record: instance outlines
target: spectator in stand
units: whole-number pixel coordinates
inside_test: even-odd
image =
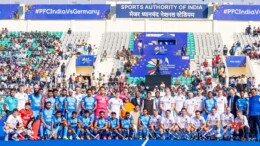
[[[212,68],[213,74],[217,72],[217,66],[216,68],[217,64],[217,62],[213,57],[212,62]]]
[[[206,58],[203,63],[203,66],[205,70],[208,69],[209,65],[208,61],[207,60]]]
[[[72,32],[71,28],[69,28],[67,32],[68,35],[69,33],[69,36]]]
[[[233,56],[234,56],[236,52],[236,47],[234,43],[229,51],[230,55]]]
[[[184,44],[181,50],[181,54],[182,56],[186,56],[187,52],[187,49],[186,44]]]
[[[227,46],[225,45],[224,44],[223,51],[223,55],[226,56],[227,56],[228,50]]]

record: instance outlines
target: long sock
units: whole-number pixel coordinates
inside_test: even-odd
[[[43,126],[40,126],[40,137],[43,137],[44,136],[43,132],[44,134],[44,130]]]
[[[78,128],[76,133],[79,137],[80,133],[80,129]]]
[[[68,136],[68,127],[64,127],[64,135],[62,136]]]
[[[138,132],[138,136],[141,137],[142,137],[142,131],[140,129]]]

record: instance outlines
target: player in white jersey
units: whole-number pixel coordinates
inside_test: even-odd
[[[123,106],[123,102],[121,98],[120,100],[120,92],[116,92],[115,98],[111,98],[108,103],[108,106],[110,113],[114,112],[116,113],[116,117],[118,120],[120,116],[120,112],[122,108],[124,110]]]
[[[206,129],[206,122],[203,116],[201,116],[201,113],[198,109],[195,113],[195,115],[192,119],[191,117],[191,132],[192,130],[191,138],[193,139],[197,139],[201,138],[202,134],[205,133]]]
[[[234,136],[233,136],[234,138],[238,137],[242,140],[246,140],[249,141],[249,134],[250,130],[248,129],[250,129],[247,118],[245,118],[247,117],[243,115],[243,111],[238,111],[237,113],[237,117],[235,119],[236,126],[234,126],[235,132],[234,131]]]
[[[212,112],[209,116],[208,114],[207,121],[207,127],[206,132],[204,136],[206,136],[207,133],[208,135],[209,137],[210,135],[210,139],[215,140],[219,140],[220,136],[221,136],[220,133],[220,116],[217,114],[216,109],[217,108],[212,108]]]
[[[5,141],[8,141],[9,139],[9,135],[12,134],[14,135],[11,138],[16,141],[19,141],[17,137],[17,136],[21,136],[20,134],[23,132],[24,128],[22,120],[19,114],[17,109],[14,109],[12,115],[8,116],[6,123],[4,127],[4,131],[6,135],[5,136]]]
[[[202,112],[203,111],[204,101],[204,100],[207,98],[203,96],[202,93],[202,89],[199,88],[198,90],[198,94],[194,99],[196,100],[197,104],[197,109]]]
[[[166,111],[168,110],[172,111],[174,108],[174,100],[171,95],[171,91],[170,88],[167,87],[165,91],[165,96],[163,96],[160,100],[160,108],[162,113],[161,115],[162,117],[166,117]],[[173,115],[172,112],[171,115]]]
[[[78,107],[78,111],[76,112],[80,113],[81,109],[81,103],[83,96],[80,91],[80,88],[78,87],[76,87],[75,91],[76,91],[74,95],[73,95],[77,100]]]
[[[195,114],[196,109],[197,111],[197,103],[195,99],[193,98],[193,94],[194,93],[190,92],[188,94],[188,99],[185,100],[184,105],[184,106],[187,110],[187,115],[191,117],[193,117]]]
[[[181,114],[179,117],[178,115],[177,122],[176,121],[177,125],[176,129],[175,129],[178,136],[178,139],[185,139],[189,140],[190,139],[189,134],[190,136],[190,118],[187,114],[187,110],[186,108],[182,108],[181,110]]]
[[[159,130],[160,123],[161,117],[158,113],[158,110],[156,109],[154,109],[153,114],[151,117],[150,121],[151,129],[152,134],[155,135],[156,138],[159,138],[158,134]]]
[[[227,111],[220,116],[220,117],[223,129],[223,134],[222,134],[224,139],[227,140],[233,140],[233,136],[234,130],[232,128],[232,122],[234,122],[234,116],[231,112],[231,108],[229,107],[227,107],[226,110]]]
[[[184,103],[186,99],[186,98],[182,93],[182,89],[180,88],[177,89],[177,94],[174,98],[175,106],[174,105],[175,109],[174,107],[175,112],[175,116],[182,114],[180,113],[182,108],[184,107]]]
[[[17,98],[18,102],[17,106],[18,110],[20,110],[24,108],[25,108],[25,103],[28,102],[28,93],[27,95],[24,91],[24,85],[19,85],[19,91],[20,92],[16,93],[15,98]]]
[[[223,97],[223,91],[221,90],[218,91],[218,96],[214,98],[216,100],[217,110],[217,114],[220,115],[224,113],[227,106],[227,99],[224,95]]]
[[[175,130],[175,126],[176,122],[174,118],[171,114],[171,112],[172,111],[168,110],[166,112],[166,117],[162,117],[160,122],[160,126],[159,135],[161,139],[172,139],[176,136],[174,136]]]

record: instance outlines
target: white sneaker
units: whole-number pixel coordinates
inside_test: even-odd
[[[68,137],[67,136],[63,136],[64,141],[65,140],[68,140]]]
[[[81,139],[77,136],[76,139],[79,140]]]
[[[69,140],[72,140],[74,138],[71,136],[69,136]]]

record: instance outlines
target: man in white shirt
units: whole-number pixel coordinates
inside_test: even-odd
[[[227,106],[227,99],[224,95],[223,97],[223,91],[221,90],[218,91],[218,96],[214,98],[216,101],[217,109],[217,113],[218,115],[222,115],[224,113]]]
[[[111,98],[108,102],[109,114],[112,114],[110,113],[115,112],[116,114],[116,118],[120,119],[119,118],[121,114],[120,113],[121,109],[125,110],[124,109],[123,106],[123,102],[120,98],[119,95],[120,97],[120,92],[116,92],[115,98]]]
[[[24,85],[19,85],[19,91],[20,92],[16,93],[15,98],[17,98],[18,102],[17,108],[19,109],[17,110],[20,110],[24,108],[25,107],[25,103],[28,102],[28,96],[24,91]]]
[[[77,87],[76,86],[75,93],[73,96],[77,99],[78,109],[78,111],[76,112],[80,113],[81,109],[81,103],[83,96],[81,93],[80,89],[81,88]]]
[[[193,117],[195,114],[196,109],[197,111],[197,103],[195,99],[193,98],[193,94],[194,93],[190,92],[188,94],[188,99],[185,100],[184,105],[184,106],[187,110],[187,112],[188,116]]]
[[[237,113],[237,117],[235,119],[236,126],[235,127],[234,137],[235,139],[238,135],[240,139],[244,141],[245,140],[249,141],[249,126],[248,121],[246,117],[247,116],[244,116],[242,111],[238,111]]]
[[[216,108],[212,108],[212,112],[209,116],[208,114],[207,121],[207,126],[206,133],[209,133],[209,137],[210,136],[212,140],[217,140],[219,139],[221,135],[220,134],[220,117],[217,113]]]
[[[174,99],[172,98],[170,88],[167,87],[165,91],[165,96],[163,96],[160,100],[160,108],[162,113],[162,117],[166,117],[166,112],[167,110],[171,110],[171,112],[174,108]],[[172,112],[171,115],[173,115]]]
[[[12,139],[16,141],[19,141],[17,137],[19,135],[23,132],[24,126],[23,128],[23,123],[21,117],[20,117],[17,109],[14,109],[13,112],[13,114],[8,117],[6,123],[4,127],[4,131],[6,135],[5,136],[5,141],[8,141],[9,139],[9,135],[12,134],[13,134]]]
[[[177,89],[177,94],[174,98],[174,102],[175,104],[174,108],[175,112],[175,116],[179,115],[181,110],[184,106],[184,101],[185,103],[186,98],[182,93],[182,89],[180,88]]]
[[[183,138],[188,140],[190,139],[189,135],[190,137],[190,118],[187,114],[187,110],[186,108],[182,108],[181,111],[181,115],[177,117],[177,123],[176,121],[177,125],[176,131],[178,134],[178,139],[182,139]]]
[[[227,107],[226,110],[227,111],[220,116],[220,117],[223,128],[223,138],[226,140],[233,140],[233,136],[232,138],[234,131],[232,128],[232,122],[234,122],[234,116],[231,112],[231,108],[229,107]]]
[[[200,87],[198,90],[198,94],[194,99],[196,100],[197,104],[197,109],[202,112],[203,111],[204,101],[204,100],[207,98],[202,95],[202,90]]]

